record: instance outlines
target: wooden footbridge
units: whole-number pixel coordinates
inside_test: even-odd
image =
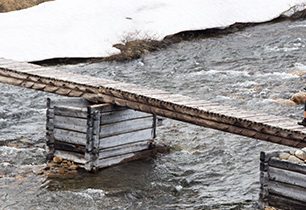
[[[245,111],[235,108],[203,100],[199,100],[185,96],[170,93],[160,90],[144,88],[136,85],[71,73],[63,71],[58,68],[43,67],[27,63],[14,61],[0,58],[0,82],[9,84],[71,97],[82,97],[94,103],[110,103],[149,113],[153,113],[157,115],[209,128],[253,138],[289,146],[301,148],[306,146],[306,128],[297,124],[296,120],[279,116],[268,115],[263,113]]]

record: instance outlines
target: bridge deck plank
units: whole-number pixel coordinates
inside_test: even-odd
[[[60,67],[42,67],[37,65],[14,61],[0,58],[0,82],[20,86],[67,96],[79,96],[90,100],[93,102],[103,102],[126,106],[133,109],[145,112],[152,113],[166,117],[187,122],[206,127],[272,142],[297,147],[306,147],[306,128],[297,124],[296,120],[280,116],[275,116],[253,111],[248,111],[242,110],[222,104],[206,100],[202,100],[178,94],[172,94],[162,90],[143,87],[137,85],[72,73],[63,71]]]

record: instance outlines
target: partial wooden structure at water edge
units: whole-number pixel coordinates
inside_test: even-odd
[[[280,159],[280,154],[289,153],[291,152],[287,151],[283,152],[278,151],[274,152],[261,152],[260,175],[260,185],[261,183],[260,199],[261,207],[270,206],[278,208],[285,210],[306,210],[306,162],[302,161],[298,162],[293,162],[288,160]]]
[[[54,101],[48,99],[47,106],[47,143],[51,157],[56,156],[76,162],[89,171],[110,166],[135,159],[139,156],[140,152],[150,150],[153,146],[153,141],[156,135],[156,119],[155,115],[133,110],[127,108],[109,104],[91,104],[84,99],[78,98],[67,99]]]
[[[0,83],[9,84],[70,97],[81,97],[95,103],[108,103],[126,107],[143,112],[150,113],[160,116],[226,132],[266,141],[299,148],[306,147],[306,127],[297,124],[297,120],[281,116],[270,115],[256,111],[243,110],[222,104],[214,103],[214,102],[167,92],[167,91],[143,87],[137,85],[68,72],[60,67],[42,67],[37,65],[0,58]]]

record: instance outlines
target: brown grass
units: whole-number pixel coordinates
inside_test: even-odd
[[[24,9],[27,8],[35,6],[39,4],[51,0],[0,0],[0,13],[7,12]]]

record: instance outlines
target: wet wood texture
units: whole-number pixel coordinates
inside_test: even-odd
[[[140,87],[136,85],[99,78],[65,72],[58,67],[43,67],[36,65],[4,59],[0,59],[0,82],[4,83],[33,89],[71,97],[81,97],[93,103],[108,103],[130,108],[135,110],[158,115],[222,131],[280,144],[299,148],[306,147],[306,128],[302,126],[297,125],[297,121],[292,119],[260,113],[253,111],[245,111],[236,109],[228,106],[210,102],[176,94],[172,94],[165,91]],[[85,113],[77,112],[67,113],[66,109],[67,116],[71,116],[75,113],[80,114],[79,118],[86,118]],[[65,109],[60,111],[64,113]]]
[[[139,154],[151,148],[155,134],[156,118],[154,115],[129,109],[125,107],[119,107],[115,105],[107,104],[91,104],[87,101],[80,98],[69,98],[61,100],[53,101],[47,98],[47,130],[48,146],[53,155],[57,155],[65,159],[74,161],[89,171],[94,169],[106,167],[129,160],[135,159]]]
[[[306,205],[306,163],[299,164],[290,162],[286,160],[280,160],[278,157],[281,152],[271,152],[267,153],[263,152],[261,153],[260,182],[261,186],[260,199],[262,206],[270,206],[286,210],[293,209],[305,209]]]

